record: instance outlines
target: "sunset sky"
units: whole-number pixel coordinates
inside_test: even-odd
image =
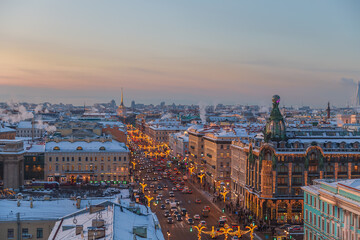
[[[124,88],[126,106],[132,101],[157,104],[161,101],[189,104],[205,103],[210,104],[224,103],[233,104],[270,104],[272,95],[279,94],[282,98],[282,104],[298,106],[302,105],[325,106],[329,100],[336,107],[350,104],[360,77],[360,1],[339,1],[318,0],[291,1],[189,0],[156,1],[146,0],[117,1],[81,0],[56,1],[40,0],[32,1],[2,0],[0,4],[0,101],[26,101],[38,103],[46,101],[78,104],[99,102],[120,101],[120,88]]]

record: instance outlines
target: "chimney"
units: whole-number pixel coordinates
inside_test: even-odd
[[[33,117],[32,120],[32,133],[31,131],[32,135],[32,142],[34,142],[34,137],[35,123],[35,119],[34,118],[36,117]]]
[[[83,225],[76,225],[76,235],[78,235],[82,233],[83,231]]]

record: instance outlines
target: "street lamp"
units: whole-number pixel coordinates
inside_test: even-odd
[[[224,203],[226,199],[226,196],[229,192],[230,191],[225,191],[220,193],[224,198]]]
[[[145,194],[145,198],[146,198],[148,203],[148,207],[150,207],[151,200],[155,198],[151,197],[152,196],[146,196]]]
[[[205,175],[204,173],[203,173],[199,175],[200,181],[202,184],[202,180]]]
[[[169,231],[167,231],[168,240],[170,239],[170,235],[171,235]]]
[[[255,228],[257,228],[257,225],[253,224],[249,225],[251,226],[246,226],[246,229],[248,229],[250,233],[250,236],[251,240],[255,239],[254,238],[253,233]]]
[[[140,184],[142,188],[143,194],[144,192],[144,188],[148,185],[144,183],[140,183]]]
[[[198,235],[196,236],[198,236],[198,240],[201,240],[201,236],[202,230],[206,228],[207,227],[202,226],[199,224],[198,226],[194,226],[197,230],[198,231]]]

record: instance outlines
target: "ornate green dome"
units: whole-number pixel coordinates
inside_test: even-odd
[[[282,115],[279,109],[280,98],[278,95],[274,95],[272,99],[273,105],[273,107],[269,118],[266,125],[264,137],[266,142],[270,141],[268,140],[275,141],[279,141],[286,140],[286,130],[284,120]]]

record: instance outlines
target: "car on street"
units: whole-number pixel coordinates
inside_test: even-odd
[[[177,188],[176,187],[172,187],[172,191],[177,191]]]
[[[172,193],[169,193],[170,198],[171,197],[175,197],[174,193],[170,192]]]
[[[202,220],[201,222],[200,220],[200,225],[206,227],[206,221]]]
[[[192,218],[188,218],[187,221],[187,222],[189,225],[193,225],[194,224],[194,220]]]
[[[161,209],[166,209],[166,208],[165,204],[161,204]]]
[[[218,219],[220,220],[224,220],[222,221],[227,222],[227,217],[226,216],[222,216]]]
[[[178,205],[180,205],[180,201],[176,199],[175,200],[174,202]]]
[[[171,224],[173,223],[173,218],[172,217],[168,217],[167,220],[168,223]]]
[[[154,184],[150,184],[149,188],[150,186],[150,188],[154,188]]]
[[[182,221],[182,217],[179,213],[177,216],[176,214],[176,220],[178,221]]]
[[[187,210],[184,208],[181,209],[181,213],[184,217],[187,213]]]
[[[210,213],[210,206],[206,206],[208,205],[204,206],[204,208],[202,209],[209,211]]]
[[[187,194],[192,194],[194,192],[190,189],[188,189],[187,192]]]
[[[165,218],[166,217],[169,217],[170,215],[169,209],[168,211],[167,209],[164,213]]]
[[[199,214],[195,214],[194,217],[195,220],[200,220],[200,215]]]
[[[293,225],[289,224],[285,224],[283,225],[282,225],[278,228],[283,229],[287,229]]]
[[[218,221],[218,226],[220,227],[224,227],[225,223],[225,221],[221,220]]]
[[[196,199],[195,203],[198,204],[202,203],[201,202],[201,200],[200,199]]]
[[[169,198],[168,200],[167,198],[165,201],[166,204],[169,204],[170,202]]]
[[[289,226],[288,231],[301,231],[304,229],[299,225],[295,225],[290,227]]]

